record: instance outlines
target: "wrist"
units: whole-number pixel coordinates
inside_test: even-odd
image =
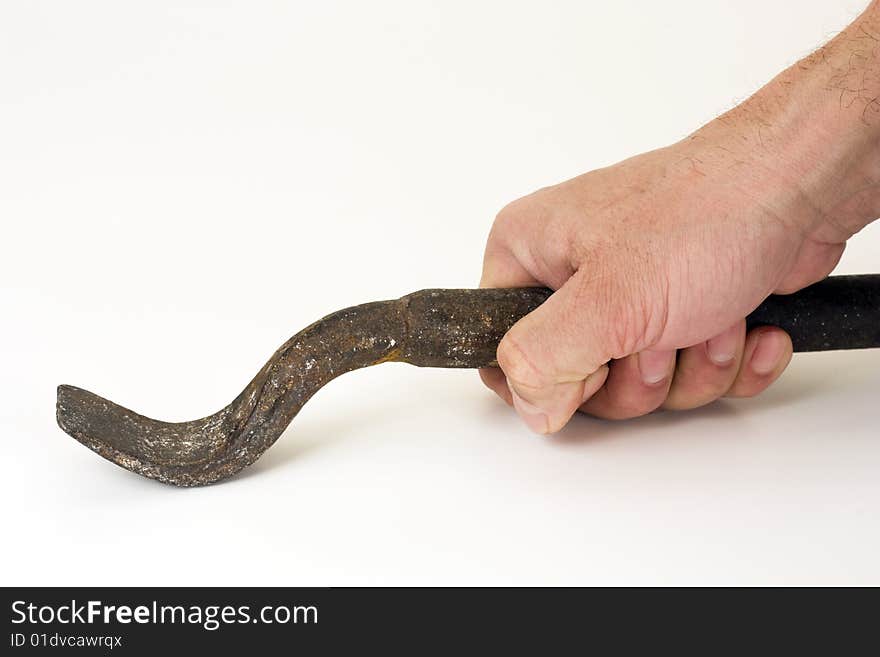
[[[816,114],[816,144],[812,164],[816,189],[825,195],[826,203],[823,210],[831,221],[849,232],[848,237],[875,219],[880,213],[880,2],[874,1],[865,12],[818,53],[818,61],[810,71],[815,102],[822,108]]]
[[[796,215],[793,221],[799,230],[823,240],[839,242],[845,240],[880,215],[880,0],[874,0],[860,17],[828,43],[786,70],[748,99],[718,119],[721,138],[755,169],[755,182],[764,198],[782,195],[779,203],[785,215]]]
[[[799,176],[800,185],[816,210],[816,231],[824,238],[843,241],[872,221],[880,214],[880,2],[874,0],[861,16],[827,44],[799,62],[774,81],[781,87],[789,87],[791,96],[788,108],[791,129],[786,143],[781,144],[783,163],[793,175]]]

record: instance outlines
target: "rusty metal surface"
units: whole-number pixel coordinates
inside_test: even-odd
[[[390,361],[404,362],[423,367],[472,368],[494,365],[497,345],[512,324],[547,300],[552,291],[543,288],[463,290],[423,290],[397,300],[369,303],[332,313],[293,336],[270,359],[234,401],[213,415],[186,423],[167,423],[147,418],[82,389],[64,385],[58,387],[57,420],[61,428],[89,448],[125,469],[170,484],[195,487],[226,479],[254,462],[276,441],[306,401],[321,387],[345,372]],[[790,333],[795,352],[880,347],[880,275],[834,276],[789,296],[771,296],[747,317],[749,327],[774,324]]]
[[[539,288],[479,290],[423,290],[397,300],[369,303],[338,311],[305,328],[281,346],[235,400],[212,416],[188,422],[168,423],[147,418],[85,390],[66,385],[58,386],[56,413],[59,426],[84,445],[123,468],[159,481],[180,486],[197,486],[224,480],[254,462],[277,440],[306,401],[323,386],[340,375],[353,370],[390,361],[404,362],[423,367],[473,368],[494,364],[497,344],[511,325],[545,300],[551,291]]]

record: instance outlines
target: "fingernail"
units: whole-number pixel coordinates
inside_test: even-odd
[[[753,371],[760,375],[766,375],[772,373],[777,366],[783,354],[785,346],[785,341],[782,335],[775,331],[769,331],[759,336],[758,341],[751,358],[750,365]]]
[[[666,379],[670,375],[675,357],[675,351],[665,350],[647,350],[638,353],[638,362],[639,368],[643,382],[647,385],[655,385]]]
[[[708,340],[706,345],[708,358],[717,365],[727,365],[735,359],[738,345],[739,332],[737,327],[731,327],[722,333]]]
[[[536,406],[522,399],[512,387],[510,387],[514,406],[516,410],[521,418],[533,432],[543,435],[549,433],[549,416]]]

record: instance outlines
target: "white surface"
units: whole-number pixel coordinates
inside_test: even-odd
[[[535,438],[470,373],[388,365],[347,375],[317,394],[266,457],[235,480],[205,489],[179,490],[142,479],[104,462],[54,426],[55,384],[74,383],[159,419],[189,419],[217,410],[239,391],[283,339],[330,310],[428,287],[473,286],[478,280],[483,243],[495,211],[517,195],[676,139],[723,110],[847,23],[864,6],[862,1],[478,2],[239,2],[218,8],[178,2],[5,2],[0,5],[0,215],[3,227],[0,447],[3,540],[0,554],[0,584],[323,584],[880,583],[880,432],[877,427],[880,351],[798,356],[780,383],[761,398],[616,424],[578,417],[559,437]],[[855,238],[838,271],[880,271],[880,225]]]

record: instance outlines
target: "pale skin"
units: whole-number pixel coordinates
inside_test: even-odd
[[[557,291],[546,303],[517,323],[498,345],[498,367],[481,370],[482,381],[516,410],[529,428],[542,435],[560,430],[577,411],[608,419],[628,419],[660,409],[694,409],[725,396],[747,398],[763,391],[780,376],[792,357],[792,342],[783,330],[764,326],[747,333],[744,318],[770,293],[791,293],[827,276],[838,262],[849,238],[880,215],[880,0],[875,0],[860,17],[823,47],[780,74],[743,103],[676,143],[541,190],[507,205],[495,220],[486,246],[481,287],[547,286]]]

